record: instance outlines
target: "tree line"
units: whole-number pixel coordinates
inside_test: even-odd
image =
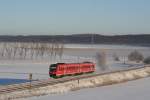
[[[63,54],[64,44],[62,43],[48,43],[32,42],[0,42],[0,58],[3,59],[43,59],[44,57],[48,57],[50,58],[55,57],[57,56],[61,58]]]

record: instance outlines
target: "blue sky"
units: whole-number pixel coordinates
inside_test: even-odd
[[[93,33],[109,35],[116,34],[150,34],[150,0],[0,0],[0,34],[3,35],[7,34],[12,35],[27,35],[34,34],[32,35],[39,34],[64,34],[87,33]]]

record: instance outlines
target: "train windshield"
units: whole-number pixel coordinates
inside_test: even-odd
[[[56,68],[57,64],[53,64],[49,66],[51,67],[49,69],[51,72],[56,70]]]

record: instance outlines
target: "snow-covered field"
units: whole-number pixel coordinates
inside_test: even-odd
[[[137,50],[141,53],[146,57],[146,56],[150,56],[150,47],[144,47],[136,46],[120,45],[78,45],[80,44],[76,45],[78,44],[74,45],[76,44],[72,45],[69,44],[64,47],[69,48],[72,50],[67,50],[63,52],[68,55],[81,56],[86,56],[84,57],[92,56],[96,56],[94,55],[98,52],[106,52],[107,56],[112,56],[114,53],[121,57],[126,56],[131,52],[135,50]],[[72,48],[74,49],[71,49]]]
[[[123,64],[124,60],[126,60],[125,57],[132,51],[136,49],[137,50],[143,54],[145,56],[149,56],[150,54],[150,48],[146,47],[127,46],[111,45],[79,45],[71,44],[73,45],[68,44],[64,46],[67,49],[64,49],[62,58],[57,57],[54,59],[50,58],[34,59],[33,60],[27,59],[1,59],[0,62],[0,78],[3,79],[28,79],[29,77],[29,73],[32,73],[33,75],[33,79],[45,79],[49,78],[48,71],[49,65],[53,63],[60,62],[76,62],[91,61],[96,63],[96,57],[95,57],[98,52],[104,52],[106,53],[107,61],[107,66],[109,66],[109,70],[113,70],[124,69],[131,65],[126,61],[127,64]],[[113,61],[113,59],[112,57],[114,53],[118,55],[121,60],[118,62]],[[96,72],[99,72],[99,69],[97,63],[96,66]],[[140,64],[135,65],[138,66],[142,64]]]
[[[150,78],[143,78],[145,79],[135,80],[137,81],[132,81],[124,83],[113,85],[100,87],[94,88],[85,89],[71,92],[64,94],[56,94],[37,97],[35,97],[24,99],[20,99],[23,100],[149,100],[150,98],[150,94],[149,96],[150,90]]]
[[[22,63],[24,62],[19,63],[17,62],[12,62],[14,63],[8,62],[10,63],[0,63],[0,78],[6,78],[21,79],[28,79],[29,74],[27,73],[33,73],[33,79],[42,79],[49,78],[48,72],[49,66],[49,64],[45,63],[30,63],[32,62],[28,63],[26,62]]]
[[[148,47],[127,46],[99,45],[72,45],[68,44],[70,45],[66,45],[63,54],[62,58],[57,57],[54,59],[47,59],[47,58],[31,60],[29,59],[24,60],[20,59],[14,59],[10,60],[6,59],[1,59],[0,62],[0,79],[25,79],[25,80],[29,78],[29,73],[33,73],[33,79],[47,79],[49,78],[48,71],[49,65],[53,63],[60,62],[75,62],[92,61],[96,63],[96,58],[95,57],[98,52],[104,52],[106,53],[107,61],[107,65],[109,66],[109,70],[115,70],[128,68],[131,64],[131,62],[128,62],[126,58],[128,54],[134,50],[138,50],[140,52],[144,55],[144,57],[150,56],[150,48]],[[71,100],[69,99],[78,100],[82,100],[84,99],[89,100],[93,99],[96,100],[119,100],[117,99],[126,100],[149,100],[150,96],[149,97],[150,88],[149,84],[150,82],[150,78],[145,78],[147,79],[143,79],[131,82],[115,85],[102,87],[91,89],[85,89],[64,94],[56,95],[52,95],[37,97],[30,98],[24,100],[47,100],[51,99],[56,100]],[[115,60],[114,62],[112,57],[114,53],[118,55],[120,59],[120,61],[116,62]],[[132,65],[136,66],[140,66],[143,64],[138,64],[132,63]],[[96,72],[100,72],[98,68],[98,65],[96,64]],[[126,61],[126,64],[124,64],[124,61]]]

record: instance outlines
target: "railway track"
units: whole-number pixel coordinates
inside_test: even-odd
[[[147,66],[140,66],[142,67],[134,68],[129,68],[125,70],[109,71],[111,72],[100,73],[86,74],[87,75],[74,76],[66,77],[58,79],[51,79],[39,80],[25,83],[10,85],[0,87],[0,94],[10,93],[15,91],[28,90],[35,88],[44,87],[44,86],[53,85],[59,83],[61,83],[73,80],[78,80],[86,78],[95,77],[95,76],[104,75],[106,74],[119,72],[123,71],[127,71],[131,70],[140,69],[145,67],[149,67]]]

